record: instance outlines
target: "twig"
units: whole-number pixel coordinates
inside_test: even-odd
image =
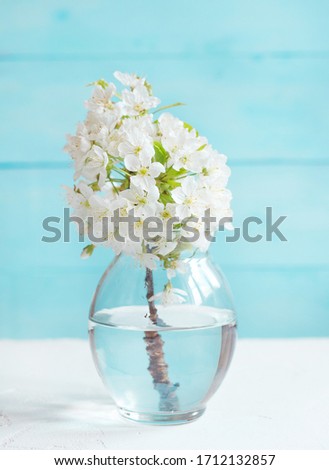
[[[153,379],[154,388],[159,392],[160,396],[159,411],[177,411],[179,407],[179,403],[176,393],[179,384],[173,384],[170,379],[168,373],[168,366],[166,362],[163,348],[164,342],[158,332],[150,330],[145,332],[144,340],[146,344],[146,349],[149,359],[149,365],[148,369]],[[149,315],[151,320],[154,325],[157,325],[158,317],[157,310],[153,300],[154,292],[153,274],[151,269],[146,268],[145,284],[147,291],[147,298],[149,309]]]

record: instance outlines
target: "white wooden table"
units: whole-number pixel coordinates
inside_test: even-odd
[[[0,449],[7,449],[228,449],[329,449],[329,339],[255,340],[240,340],[229,372],[221,388],[209,404],[206,414],[197,422],[183,426],[155,427],[135,424],[119,417],[109,396],[95,371],[87,342],[80,340],[57,340],[29,341],[0,341]]]

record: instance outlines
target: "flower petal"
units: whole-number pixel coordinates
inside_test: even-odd
[[[140,167],[140,163],[137,157],[136,157],[132,155],[127,155],[124,160],[125,166],[129,171],[132,171],[137,172]]]

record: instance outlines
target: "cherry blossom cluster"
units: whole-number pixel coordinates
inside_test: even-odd
[[[111,247],[116,254],[124,253],[132,256],[143,266],[153,270],[160,265],[167,270],[169,280],[174,277],[177,269],[181,269],[181,254],[187,247],[191,250],[207,250],[210,242],[206,232],[213,234],[218,229],[218,222],[231,217],[231,193],[226,187],[230,172],[224,155],[213,149],[205,137],[199,135],[193,127],[167,112],[158,113],[170,107],[158,108],[161,101],[152,94],[152,88],[145,78],[115,71],[114,76],[124,87],[120,92],[115,84],[100,80],[94,83],[94,88],[91,98],[86,102],[87,114],[85,121],[78,124],[76,134],[67,136],[66,151],[71,155],[74,166],[74,188],[66,188],[68,201],[75,214],[83,220],[85,232],[93,219],[93,232],[99,235],[98,240],[84,249],[83,256],[90,255],[96,245]],[[124,224],[117,225],[113,219],[113,214],[117,210],[123,217],[132,211],[139,220],[135,222],[135,233],[140,236],[132,240]],[[146,240],[142,235],[143,222],[151,217],[162,221],[162,230],[153,240]],[[191,242],[185,241],[192,227],[198,234],[197,239]],[[211,225],[205,228],[202,218],[206,211],[212,219]],[[169,239],[166,228],[171,220],[172,233]],[[106,236],[101,237],[105,218],[107,226]]]

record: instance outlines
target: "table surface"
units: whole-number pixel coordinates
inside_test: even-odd
[[[115,407],[94,368],[87,341],[73,339],[30,341],[0,341],[0,449],[7,449],[229,449],[329,449],[329,375],[328,371],[329,339],[271,339],[239,340],[229,373],[221,387],[209,404],[205,415],[197,421],[183,426],[156,427],[137,424],[123,419],[117,414]]]

